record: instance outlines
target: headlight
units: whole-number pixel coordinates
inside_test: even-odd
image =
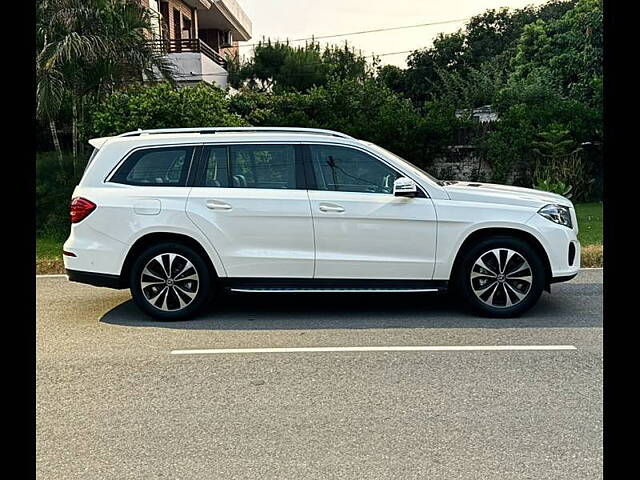
[[[539,214],[555,223],[565,226],[569,228],[573,228],[570,212],[569,208],[564,206],[554,204],[550,204],[543,207],[538,211]]]

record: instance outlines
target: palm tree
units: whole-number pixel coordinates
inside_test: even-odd
[[[122,85],[146,79],[152,80],[162,78],[172,81],[172,66],[152,44],[152,21],[154,13],[136,0],[38,0],[37,5],[37,43],[38,51],[36,59],[37,83],[37,117],[48,123],[61,166],[62,156],[56,125],[61,109],[65,102],[69,102],[71,107],[72,146],[75,172],[79,141],[79,125],[84,117],[86,103],[98,101]]]

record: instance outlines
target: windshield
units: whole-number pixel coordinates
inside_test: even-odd
[[[432,175],[399,156],[375,144],[369,142],[365,142],[366,144],[385,155],[390,156],[402,163],[406,168],[410,170],[419,175],[423,175],[439,185],[444,185],[446,183],[436,178]]]

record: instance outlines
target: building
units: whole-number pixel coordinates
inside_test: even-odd
[[[146,6],[158,14],[153,34],[153,42],[175,67],[176,80],[183,85],[188,85],[203,81],[216,84],[223,88],[227,86],[228,75],[225,58],[228,54],[232,56],[237,55],[239,42],[251,39],[252,27],[251,21],[236,0],[139,0]]]

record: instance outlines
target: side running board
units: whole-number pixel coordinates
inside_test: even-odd
[[[302,279],[294,278],[290,279],[282,278],[220,278],[223,287],[234,292],[269,293],[402,293],[442,292],[447,290],[448,282],[440,280],[372,280],[350,279]]]
[[[275,287],[267,288],[260,288],[256,287],[252,288],[236,288],[230,287],[229,290],[234,292],[269,293],[349,293],[406,293],[435,292],[442,291],[436,288],[350,288],[296,288],[292,287],[288,288],[283,287],[279,288]]]

